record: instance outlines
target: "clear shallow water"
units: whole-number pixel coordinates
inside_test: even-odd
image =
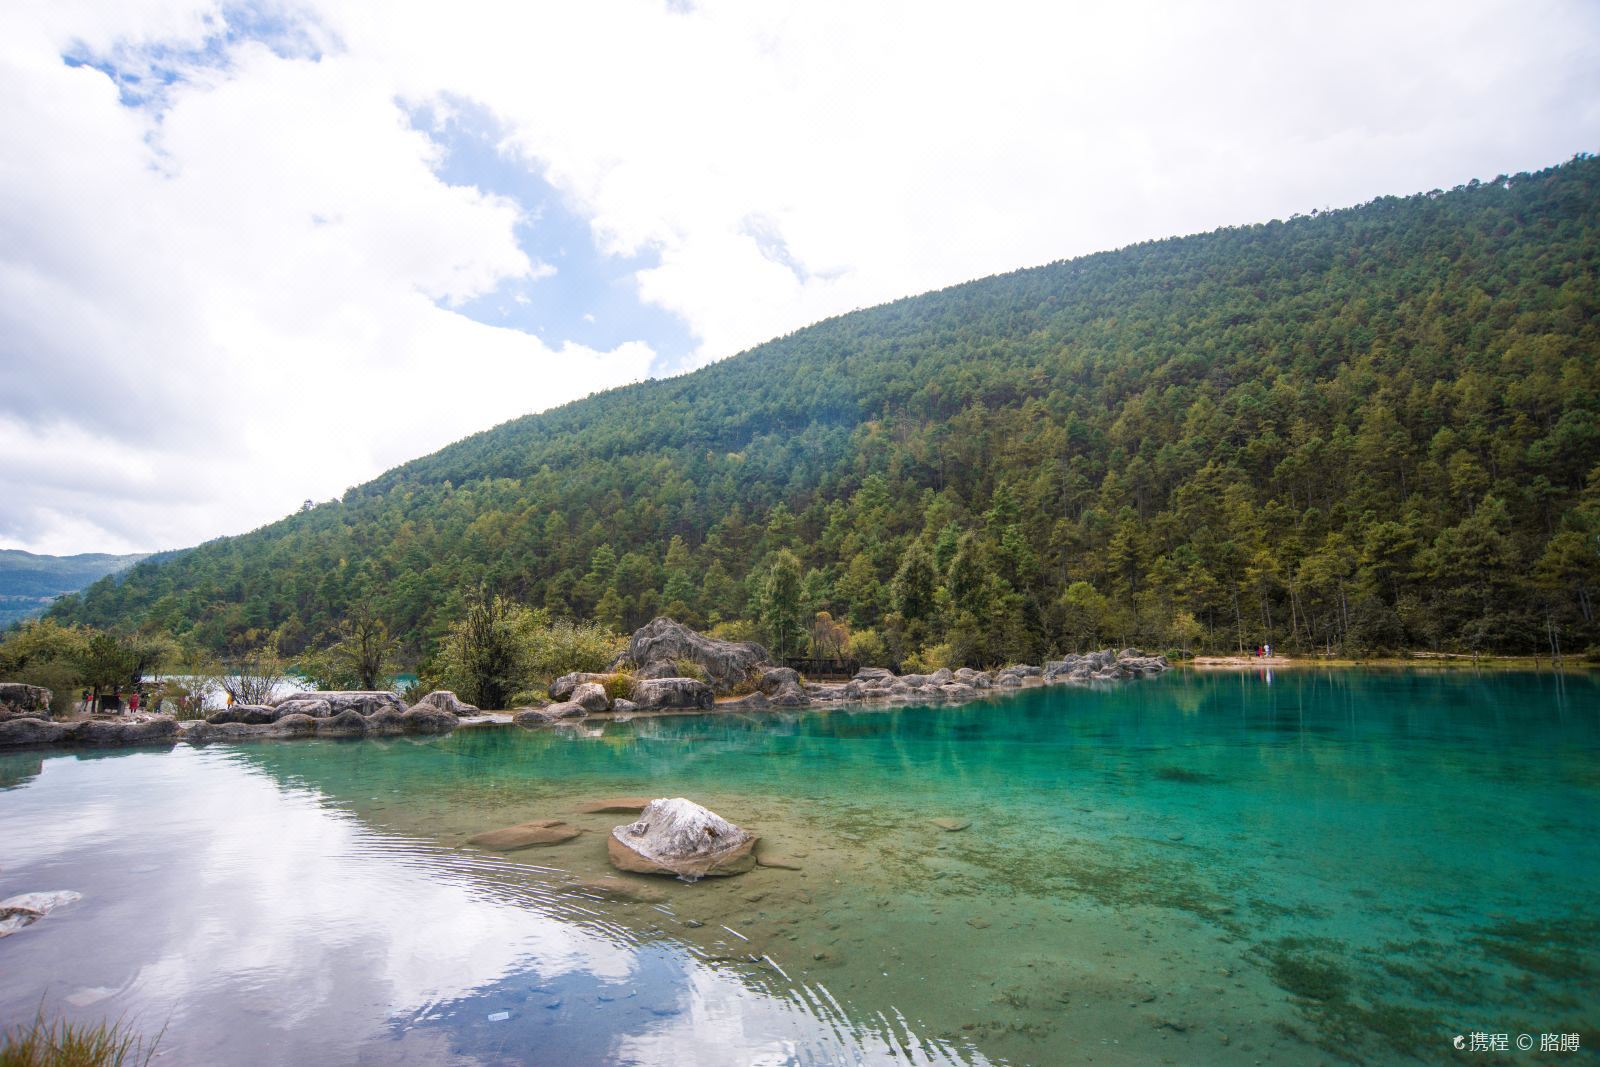
[[[0,756],[0,894],[75,888],[85,899],[0,943],[0,1025],[28,1018],[41,1005],[87,1019],[124,1016],[163,1036],[165,1062],[864,1063],[1275,1063],[1447,1061],[1457,1032],[1581,1033],[1589,1057],[1600,1036],[1600,688],[1586,675],[1301,671],[1181,674],[1102,689],[1048,688],[966,707],[649,718],[567,731],[478,730],[427,740],[289,743],[84,755],[38,752]],[[603,833],[626,817],[571,815],[578,802],[619,794],[687,795],[764,834],[763,849],[798,865],[694,884],[616,876],[606,865]],[[593,831],[566,845],[502,855],[466,848],[464,838],[483,829],[551,815]],[[944,815],[972,820],[952,834],[928,821]]]

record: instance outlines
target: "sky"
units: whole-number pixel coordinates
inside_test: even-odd
[[[834,314],[992,274],[1133,243],[1530,171],[1600,149],[1600,7],[1591,0],[1356,0],[1321,6],[1254,0],[1088,3],[669,0],[428,4],[395,0],[311,0],[236,4],[197,0],[10,0],[0,11],[0,547],[54,553],[156,551],[250,530],[484,428],[629,381],[681,373]]]

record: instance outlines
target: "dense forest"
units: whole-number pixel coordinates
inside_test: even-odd
[[[1224,651],[1268,641],[1289,652],[1577,651],[1600,643],[1594,603],[1600,578],[1600,160],[1585,155],[1546,171],[1108,252],[990,278],[827,320],[685,376],[617,389],[483,432],[253,533],[150,559],[55,605],[56,619],[172,632],[224,654],[274,638],[287,653],[318,646],[357,605],[382,617],[413,661],[425,658],[481,588],[550,613],[632,629],[658,612],[802,651],[818,612],[831,618],[818,637],[893,661],[993,664],[1108,643]]]
[[[57,596],[83,588],[99,578],[127,567],[145,557],[141,555],[84,554],[69,556],[38,555],[20,550],[0,550],[0,627],[22,618],[43,613]]]

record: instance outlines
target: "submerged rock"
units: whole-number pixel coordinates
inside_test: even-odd
[[[619,666],[626,662],[633,664],[641,677],[669,677],[655,674],[660,665],[671,665],[680,660],[693,661],[704,670],[710,683],[719,690],[725,691],[746,680],[757,668],[768,664],[770,658],[766,648],[752,642],[728,642],[709,637],[665,616],[656,618],[633,634],[627,649],[613,666]]]
[[[612,864],[622,870],[639,873],[668,874],[691,880],[709,876],[723,876],[744,873],[756,864],[753,852],[758,837],[686,798],[653,799],[636,822],[616,827],[608,839],[608,852]]]
[[[647,797],[614,797],[589,802],[579,805],[575,810],[580,813],[587,814],[618,813],[641,813],[652,800]]]
[[[545,847],[564,843],[581,835],[581,830],[557,819],[544,819],[531,821],[478,834],[468,838],[467,843],[478,847],[502,851],[512,851],[532,847]]]
[[[0,937],[5,937],[35,922],[56,908],[82,900],[81,894],[74,891],[61,890],[29,893],[14,896],[0,902]]]

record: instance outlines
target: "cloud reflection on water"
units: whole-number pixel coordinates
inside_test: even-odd
[[[167,1026],[161,1044],[169,1062],[274,1063],[400,1061],[715,1064],[857,1062],[941,1062],[957,1062],[945,1049],[851,1026],[823,995],[711,965],[674,942],[645,943],[569,894],[559,894],[514,863],[375,832],[293,779],[282,782],[225,749],[48,757],[38,778],[0,793],[0,894],[66,887],[84,892],[84,901],[0,946],[0,1025],[27,1019],[40,1004],[86,1020],[124,1016],[149,1033]],[[116,990],[77,1009],[69,998],[86,988]],[[555,1011],[540,990],[561,989]],[[505,1022],[486,1021],[498,1009],[512,1011]]]

